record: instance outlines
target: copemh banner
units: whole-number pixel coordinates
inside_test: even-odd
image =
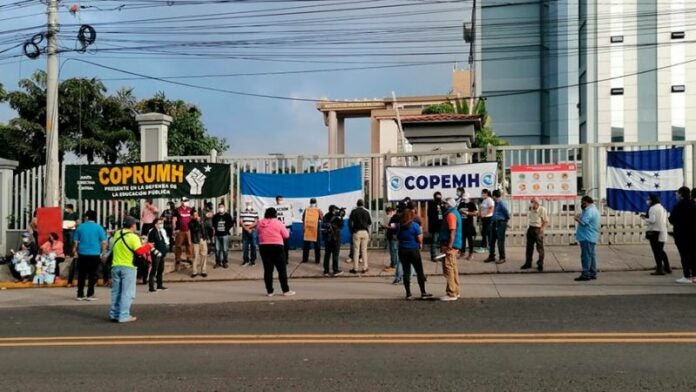
[[[67,165],[65,172],[65,190],[67,198],[94,200],[161,198],[167,199],[185,197],[196,199],[217,197],[227,194],[230,190],[230,181],[231,170],[229,164],[216,164],[204,162],[169,162],[151,162],[117,165]]]
[[[480,197],[482,189],[497,189],[497,162],[492,162],[459,165],[424,167],[390,167],[386,168],[387,190],[388,201],[397,201],[409,197],[413,200],[431,200],[435,191],[441,192],[444,198],[455,197],[457,187],[462,187],[474,198]]]

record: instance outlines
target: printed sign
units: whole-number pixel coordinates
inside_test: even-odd
[[[562,164],[552,165],[515,165],[511,166],[511,193],[513,199],[530,199],[533,197],[538,197],[542,199],[575,199],[577,195],[577,166],[574,164]]]
[[[497,162],[492,162],[472,164],[430,167],[390,167],[386,168],[387,190],[388,201],[397,201],[409,197],[413,200],[431,200],[435,191],[440,191],[444,198],[455,197],[457,188],[462,187],[474,198],[480,197],[483,189],[493,190],[497,188]]]
[[[148,162],[141,163],[118,165],[67,165],[65,172],[65,190],[67,198],[94,200],[162,198],[168,199],[186,197],[197,199],[219,197],[230,192],[230,166],[226,164],[215,164],[204,162]]]

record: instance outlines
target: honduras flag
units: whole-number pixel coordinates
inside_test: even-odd
[[[607,196],[608,206],[613,209],[619,211],[645,212],[647,208],[646,202],[649,195],[656,195],[660,197],[662,204],[669,212],[677,202],[675,192],[684,184],[684,161],[683,157],[684,149],[680,148],[622,152],[624,151],[608,152],[607,159]]]
[[[275,196],[282,196],[285,204],[289,204],[292,208],[292,231],[290,241],[291,247],[301,247],[303,243],[302,216],[305,208],[309,206],[310,198],[316,198],[318,206],[325,215],[332,204],[347,210],[345,219],[352,208],[356,206],[358,199],[362,198],[363,192],[361,172],[361,166],[357,165],[341,169],[314,173],[298,174],[273,174],[241,173],[240,178],[241,183],[242,207],[247,200],[251,200],[262,219],[267,208],[276,206]],[[342,242],[350,242],[350,235],[346,220],[342,236]]]

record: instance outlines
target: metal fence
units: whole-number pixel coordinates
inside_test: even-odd
[[[607,207],[604,200],[606,192],[606,152],[614,150],[641,150],[681,146],[685,148],[685,164],[684,185],[694,184],[694,146],[696,142],[662,142],[648,144],[629,143],[569,145],[507,146],[483,149],[469,149],[461,151],[438,151],[425,153],[373,154],[365,155],[317,156],[283,155],[238,157],[234,156],[219,156],[213,151],[210,156],[171,156],[168,160],[227,163],[231,166],[231,188],[229,193],[214,202],[225,202],[238,219],[242,203],[241,194],[240,174],[244,172],[287,174],[316,172],[356,165],[360,165],[362,169],[366,206],[371,212],[375,226],[375,233],[387,202],[384,176],[385,168],[391,166],[421,167],[460,164],[488,161],[498,161],[500,188],[509,196],[510,166],[517,165],[573,163],[578,167],[578,198],[574,200],[542,200],[550,215],[550,223],[546,236],[547,243],[560,245],[574,243],[575,222],[573,218],[579,211],[579,197],[585,194],[593,196],[602,215],[602,243],[620,244],[635,243],[643,240],[644,225],[636,214],[613,211]],[[25,228],[30,223],[32,212],[42,204],[44,168],[36,168],[15,175],[11,220],[15,229]],[[78,203],[80,210],[93,209],[98,212],[99,222],[110,223],[138,205],[141,201],[102,201],[86,200]],[[512,216],[508,237],[508,243],[519,245],[523,243],[527,225],[528,201],[512,200],[506,196]],[[423,201],[418,203],[421,215],[425,218],[427,203]],[[202,208],[204,200],[196,200],[195,205]]]

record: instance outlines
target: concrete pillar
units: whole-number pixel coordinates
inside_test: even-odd
[[[18,166],[18,162],[0,158],[0,255],[5,255],[12,245],[8,245],[8,237],[7,235],[9,220],[7,219],[10,215],[12,199],[12,192],[13,190],[12,183],[14,171]]]
[[[372,116],[371,121],[371,154],[377,154],[381,153],[381,132],[380,121]]]
[[[345,117],[340,117],[342,118],[338,118],[337,135],[337,153],[343,155],[341,154],[345,154]]]
[[[328,155],[338,155],[338,120],[336,111],[329,111],[328,114]]]
[[[168,128],[173,119],[170,116],[158,113],[149,113],[145,114],[140,114],[136,116],[140,131],[141,162],[154,162],[167,160],[168,154]],[[157,199],[153,202],[161,212],[166,207],[166,200]],[[143,208],[142,201],[141,202],[141,209]]]

